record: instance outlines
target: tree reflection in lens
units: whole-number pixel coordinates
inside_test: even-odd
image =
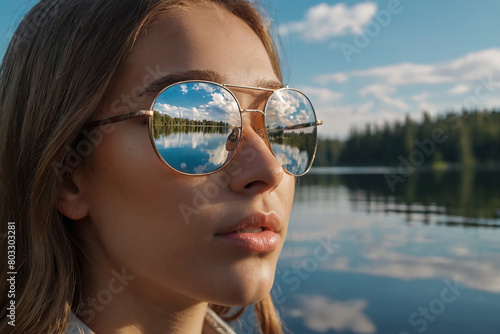
[[[300,175],[306,172],[312,162],[315,153],[317,133],[316,119],[313,108],[308,99],[301,93],[294,90],[282,89],[274,93],[270,98],[267,104],[266,113],[266,129],[268,138],[272,149],[275,155],[285,169],[291,173]]]
[[[238,106],[232,95],[224,88],[210,83],[188,82],[172,86],[162,92],[154,104],[153,129],[153,135],[156,147],[160,155],[171,167],[182,172],[193,174],[206,173],[214,171],[222,166],[227,160],[232,150],[226,150],[228,139],[237,134],[233,131],[241,127],[241,120]],[[237,146],[238,140],[233,144]]]
[[[152,130],[157,151],[170,166],[179,171],[191,174],[208,173],[217,170],[232,156],[241,138],[241,117],[239,107],[233,95],[225,88],[214,84],[202,82],[188,82],[180,84],[173,85],[160,94],[153,106],[154,113]],[[273,152],[282,166],[291,173],[298,175],[305,173],[310,166],[315,154],[317,133],[316,120],[313,108],[308,99],[299,91],[288,89],[282,89],[271,94],[265,109],[266,134],[260,134],[268,139]]]

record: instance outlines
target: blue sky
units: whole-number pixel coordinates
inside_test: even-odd
[[[319,116],[326,124],[319,129],[323,137],[344,137],[352,126],[363,127],[367,122],[380,124],[404,118],[407,113],[418,121],[423,109],[434,115],[451,110],[459,111],[463,107],[500,107],[500,24],[497,19],[500,12],[500,0],[414,0],[362,1],[272,0],[272,13],[285,55],[284,59],[285,79],[288,85],[303,89],[311,98]],[[0,50],[2,54],[19,18],[35,1],[14,1],[0,0]]]

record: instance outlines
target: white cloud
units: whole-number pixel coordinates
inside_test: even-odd
[[[374,101],[370,100],[362,103],[342,105],[336,105],[318,104],[316,107],[317,117],[325,122],[318,128],[320,137],[345,138],[353,127],[362,128],[368,123],[382,126],[385,122],[404,121],[405,115],[400,112],[384,109],[382,111],[376,110]]]
[[[370,112],[374,106],[374,102],[372,101],[370,101],[363,104],[354,106],[353,105],[352,112],[354,114],[366,114]]]
[[[182,107],[174,106],[168,104],[158,103],[157,108],[159,112],[163,114],[167,114],[172,117],[181,117],[184,113],[188,112],[188,109]]]
[[[490,98],[486,101],[484,101],[483,106],[485,108],[491,109],[495,108],[498,109],[500,105],[500,99],[498,96]]]
[[[354,77],[363,78],[371,78],[380,83],[397,86],[421,84],[426,85],[432,85],[445,83],[460,84],[477,81],[493,75],[497,79],[500,75],[500,49],[494,48],[468,54],[460,58],[446,62],[434,64],[418,64],[409,62],[391,65],[376,67],[370,69],[321,75],[314,77],[319,82],[325,84],[332,82],[344,82]]]
[[[349,74],[347,73],[340,72],[336,73],[328,74],[315,75],[314,80],[320,84],[324,85],[328,84],[332,82],[339,83],[343,83],[347,82],[350,78]]]
[[[344,302],[340,301],[330,300],[323,296],[307,295],[309,296],[298,296],[301,307],[290,310],[291,317],[303,318],[306,326],[310,329],[319,332],[326,332],[330,330],[341,331],[348,331],[356,333],[368,334],[376,332],[376,326],[368,316],[363,313],[368,303],[364,300],[348,300]]]
[[[414,95],[410,98],[414,101],[419,102],[427,101],[431,96],[432,95],[428,92],[426,91],[419,94],[415,95]]]
[[[318,82],[325,84],[332,82],[342,83],[348,81],[351,77],[372,78],[376,79],[380,82],[393,85],[418,84],[434,84],[452,81],[453,77],[444,77],[435,73],[435,67],[431,65],[425,65],[409,63],[403,63],[399,64],[377,67],[365,70],[361,70],[343,73],[337,73],[320,75],[315,77]]]
[[[220,92],[215,92],[211,93],[212,101],[208,102],[207,108],[210,110],[209,114],[213,114],[214,111],[217,111],[223,119],[229,123],[234,126],[239,125],[240,121],[240,116],[239,112],[238,107],[231,95],[227,91],[220,90]],[[218,120],[215,115],[211,115],[213,119]],[[227,117],[228,114],[231,117]]]
[[[341,100],[347,104],[341,105],[337,100],[335,105],[323,103],[318,99],[316,110],[319,118],[325,119],[325,125],[319,130],[322,136],[345,136],[352,125],[363,127],[365,123],[380,124],[384,121],[404,120],[404,113],[409,113],[412,118],[418,120],[422,111],[427,111],[432,115],[452,109],[458,111],[464,108],[498,108],[500,104],[500,48],[493,48],[470,53],[452,60],[431,64],[412,63],[408,62],[350,71],[318,75],[314,77],[319,87],[332,89],[345,94]],[[358,106],[363,106],[369,111],[360,117]]]
[[[344,95],[344,93],[333,91],[327,88],[317,87],[305,86],[301,86],[300,89],[314,101],[323,102],[332,102],[330,101],[341,99]]]
[[[458,79],[471,81],[476,80],[481,77],[487,76],[494,73],[500,74],[500,48],[492,48],[468,54],[452,62],[443,64],[442,66],[438,66],[438,70],[444,75],[450,75]]]
[[[418,103],[418,110],[421,111],[425,111],[431,115],[432,116],[436,115],[438,110],[441,110],[445,108],[440,108],[434,104],[430,103],[426,101],[421,101],[423,102]],[[419,115],[417,115],[417,121],[420,121]]]
[[[350,8],[343,3],[339,3],[332,5],[322,3],[316,6],[312,7],[307,11],[306,16],[302,21],[289,23],[280,27],[280,32],[285,33],[289,31],[291,33],[299,33],[304,39],[314,41],[324,41],[334,37],[352,34],[361,34],[365,25],[371,22],[377,11],[377,4],[373,2],[365,2],[357,4]]]
[[[411,100],[416,102],[417,104],[418,111],[425,111],[431,114],[432,115],[436,114],[437,111],[441,109],[445,109],[447,105],[438,106],[434,104],[427,101],[434,95],[427,91],[422,92],[422,93],[414,95],[410,97]],[[421,121],[421,115],[414,115],[412,118],[417,121]]]
[[[338,72],[336,73],[322,74],[314,76],[314,80],[318,83],[324,85],[334,82],[337,83],[344,83],[348,81],[350,77],[347,73],[342,72]]]
[[[460,84],[453,87],[453,88],[447,91],[447,94],[452,95],[461,95],[466,93],[470,91],[470,87],[468,85],[462,84]]]
[[[366,87],[359,91],[359,95],[363,97],[372,96],[381,102],[387,105],[395,108],[404,111],[409,109],[409,105],[403,101],[391,97],[388,95],[396,92],[396,88],[391,86],[383,85],[379,84],[375,84]]]
[[[400,64],[377,67],[371,69],[351,72],[351,76],[355,76],[364,78],[371,77],[376,79],[380,79],[385,83],[393,85],[425,84],[436,84],[448,82],[452,82],[454,78],[452,75],[444,76],[437,71],[436,66],[408,63],[402,63]]]
[[[187,94],[188,92],[188,90],[187,85],[184,84],[179,87],[181,87],[181,91],[183,95]]]
[[[291,125],[308,123],[313,120],[313,116],[312,109],[308,108],[309,103],[303,95],[293,91],[287,91],[283,90],[275,92],[268,101],[268,111],[266,118],[266,125],[272,127],[279,125]],[[280,111],[278,112],[269,112],[271,110]]]
[[[193,86],[193,89],[197,91],[202,90],[206,91],[208,93],[213,93],[217,87],[210,84],[202,83],[198,83]]]
[[[310,158],[309,154],[305,151],[301,151],[296,147],[284,144],[273,144],[272,147],[273,152],[276,157],[281,164],[286,167],[288,171],[296,173],[300,173],[300,168],[298,167],[306,165]]]
[[[452,247],[450,247],[450,251],[453,255],[461,257],[467,257],[473,255],[471,251],[467,246],[461,245],[456,245]]]
[[[465,286],[470,288],[497,294],[500,293],[500,275],[499,256],[490,254],[482,257],[485,258],[480,261],[474,258],[461,259],[461,262],[455,259],[438,256],[421,257],[397,252],[385,246],[378,249],[373,247],[369,252],[365,253],[364,257],[370,260],[370,264],[360,267],[352,265],[348,259],[344,257],[339,257],[329,264],[332,270],[393,278],[404,280],[447,278],[456,280]],[[464,249],[454,251],[456,252],[462,252],[461,256],[466,255]]]

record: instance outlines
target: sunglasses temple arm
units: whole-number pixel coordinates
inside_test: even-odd
[[[127,114],[116,116],[101,120],[87,123],[84,127],[86,129],[90,129],[101,126],[118,122],[128,119],[143,116],[152,116],[154,115],[154,111],[148,110],[141,110],[139,111],[138,111]]]
[[[323,121],[317,120],[319,121],[307,123],[295,125],[289,126],[284,128],[284,130],[292,130],[304,128],[314,126],[318,126],[323,124]]]

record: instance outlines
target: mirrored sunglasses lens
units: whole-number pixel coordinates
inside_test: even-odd
[[[205,82],[189,82],[178,84],[170,87],[160,94],[153,106],[154,113],[152,124],[154,143],[159,154],[167,164],[178,171],[188,174],[202,174],[212,172],[220,168],[226,163],[237,146],[241,137],[241,118],[238,105],[231,93],[223,87]]]
[[[313,107],[305,95],[295,90],[282,89],[273,93],[267,103],[266,116],[266,129],[269,142],[274,153],[281,165],[289,172],[294,175],[299,176],[305,173],[310,167],[313,161],[316,149],[317,133],[316,118]]]

